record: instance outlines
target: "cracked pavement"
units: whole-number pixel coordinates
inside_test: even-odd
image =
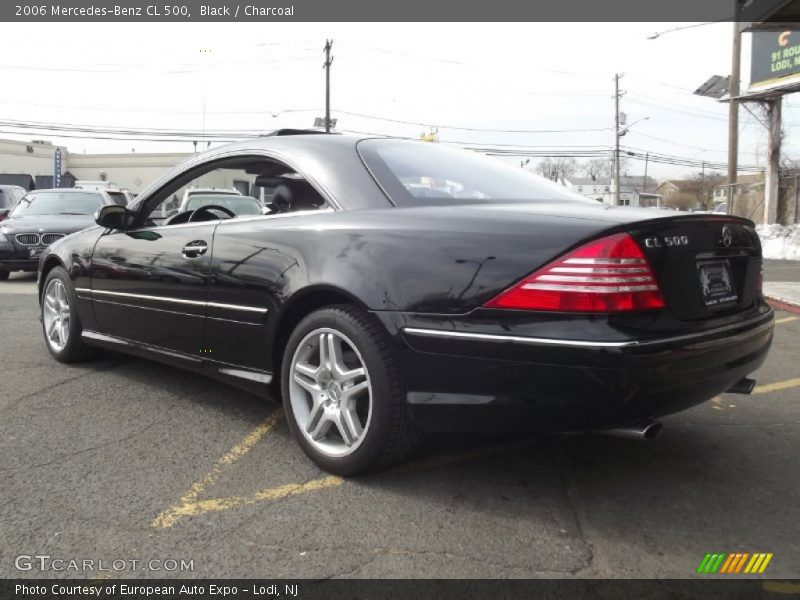
[[[775,552],[767,576],[800,577],[798,445],[800,386],[747,397],[730,395],[665,419],[665,432],[651,444],[600,436],[442,436],[428,439],[416,458],[401,468],[296,493],[184,517],[168,528],[153,527],[154,517],[173,506],[229,452],[275,411],[274,405],[214,381],[143,360],[106,353],[98,361],[78,366],[62,366],[50,358],[42,340],[32,279],[15,275],[0,295],[3,323],[0,350],[0,532],[0,577],[93,577],[100,573],[17,571],[13,561],[19,554],[43,554],[66,559],[193,559],[194,572],[128,571],[113,576],[148,577],[324,578],[433,577],[464,578],[548,577],[691,577],[706,551]],[[281,420],[217,476],[199,498],[253,497],[263,490],[316,481],[327,476],[304,457]],[[798,377],[800,323],[799,319],[777,325],[772,354],[757,376],[761,385]]]

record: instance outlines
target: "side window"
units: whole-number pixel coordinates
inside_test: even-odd
[[[321,209],[327,206],[325,199],[301,176],[285,165],[263,158],[246,157],[235,159],[227,159],[196,168],[181,175],[154,195],[147,222],[151,225],[175,225],[184,223],[246,217]]]

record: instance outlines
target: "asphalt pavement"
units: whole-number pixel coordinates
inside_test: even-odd
[[[438,436],[428,439],[414,459],[394,470],[355,479],[334,478],[316,468],[293,442],[277,406],[211,380],[147,361],[109,353],[93,363],[65,367],[51,359],[42,340],[32,277],[16,277],[0,284],[0,503],[0,577],[482,577],[693,577],[706,552],[774,553],[764,577],[800,577],[798,443],[800,428],[800,317],[778,311],[774,346],[766,364],[754,375],[760,384],[753,396],[726,395],[664,420],[665,432],[651,443],[594,435],[512,437]],[[94,570],[40,570],[31,555],[94,562]],[[791,265],[768,266],[766,278],[792,276]],[[106,567],[125,561],[123,571],[97,571],[100,559]],[[186,570],[170,569],[172,560],[186,562]]]

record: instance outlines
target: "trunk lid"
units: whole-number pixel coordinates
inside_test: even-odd
[[[740,311],[753,305],[756,299],[762,265],[760,241],[751,222],[742,218],[704,214],[684,216],[633,223],[625,228],[639,244],[647,257],[656,276],[668,307],[675,316],[682,320],[700,320]]]

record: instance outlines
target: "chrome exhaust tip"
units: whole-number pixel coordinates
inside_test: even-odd
[[[726,391],[726,393],[739,394],[743,394],[747,395],[751,394],[756,384],[756,380],[748,378],[743,378]]]
[[[658,436],[664,427],[662,423],[654,420],[645,420],[633,426],[618,428],[600,431],[599,433],[612,436],[638,440],[643,441],[649,441]]]

